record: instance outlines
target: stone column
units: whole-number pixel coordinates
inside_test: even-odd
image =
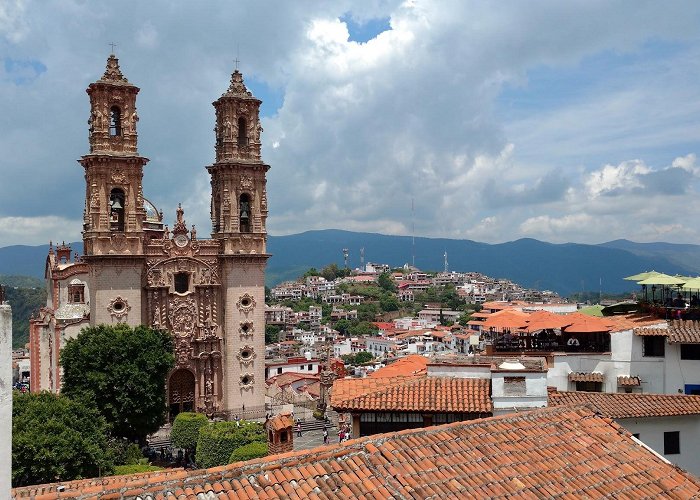
[[[0,297],[0,498],[10,498],[11,483],[12,449],[12,313],[10,305],[2,302]]]

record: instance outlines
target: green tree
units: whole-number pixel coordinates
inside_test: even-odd
[[[390,273],[383,273],[378,276],[377,281],[378,285],[383,289],[388,292],[396,292],[396,286],[392,278]]]
[[[382,311],[387,312],[396,311],[400,309],[400,304],[396,296],[392,294],[384,294],[379,300],[379,305]]]
[[[279,340],[279,336],[280,328],[275,325],[265,325],[265,343],[268,344],[277,343]]]
[[[356,354],[354,359],[355,363],[353,364],[359,365],[372,361],[375,357],[370,353],[366,351],[361,351]]]
[[[62,481],[108,474],[112,472],[114,465],[107,441],[108,425],[97,409],[62,395],[56,395],[46,392],[21,394],[16,391],[13,395],[12,435],[12,484],[16,486]]]
[[[83,329],[76,338],[69,340],[61,351],[60,363],[63,369],[63,380],[62,393],[69,397],[80,398],[93,402],[112,427],[112,435],[143,443],[147,435],[155,431],[165,422],[166,410],[165,377],[174,365],[173,344],[171,336],[168,332],[141,326],[132,328],[124,323],[113,326],[101,325]]]
[[[227,464],[234,450],[251,443],[256,442],[266,443],[266,436],[262,424],[244,421],[238,423],[231,421],[224,422],[214,422],[200,428],[196,454],[196,462],[199,467],[206,468]]]
[[[370,322],[366,321],[361,321],[352,325],[348,330],[348,334],[352,336],[372,336],[376,335],[379,329],[378,327]]]
[[[458,321],[460,325],[465,327],[468,326],[468,320],[469,322],[473,313],[472,311],[465,311],[459,316]]]
[[[190,412],[182,412],[177,415],[173,424],[171,432],[171,442],[177,447],[193,451],[196,447],[200,429],[209,423],[208,419],[205,414]]]
[[[375,321],[377,316],[379,313],[379,306],[375,303],[362,303],[357,306],[358,318],[361,321]]]
[[[312,267],[306,271],[302,276],[302,278],[305,278],[311,276],[319,276],[320,274],[318,271],[315,267]]]
[[[334,329],[344,336],[348,333],[348,331],[353,324],[354,323],[350,320],[346,319],[341,319],[337,321],[336,321],[334,325]]]

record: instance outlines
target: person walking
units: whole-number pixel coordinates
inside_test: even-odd
[[[296,425],[297,437],[302,437],[302,434],[301,421],[299,420],[298,419]]]
[[[327,444],[328,444],[328,432],[326,428],[324,428],[323,433],[323,441],[324,445]]]

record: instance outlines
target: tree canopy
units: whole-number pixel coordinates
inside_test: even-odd
[[[62,393],[73,398],[85,398],[94,403],[110,425],[114,436],[143,442],[145,436],[155,431],[165,422],[166,410],[165,377],[174,364],[172,337],[168,332],[141,326],[132,328],[124,323],[113,326],[101,325],[83,329],[77,337],[68,341],[62,350],[60,362],[63,369]]]
[[[254,442],[266,443],[266,436],[262,424],[253,422],[243,421],[237,422],[229,421],[214,422],[200,428],[196,451],[196,462],[199,467],[206,468],[227,464],[234,450]]]
[[[173,424],[170,437],[172,444],[177,447],[191,450],[195,450],[199,434],[200,428],[208,424],[208,419],[205,414],[190,412],[181,412],[176,417]]]
[[[96,409],[62,395],[56,395],[46,392],[21,394],[17,391],[13,395],[12,435],[12,479],[13,487],[59,481],[63,481],[108,474],[112,472],[114,466],[107,439],[108,426],[105,420]]]

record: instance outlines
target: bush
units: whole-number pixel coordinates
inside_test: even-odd
[[[232,463],[249,460],[266,456],[268,453],[268,443],[265,442],[256,441],[240,447],[234,450],[230,455],[228,463]]]
[[[177,447],[190,450],[194,450],[197,444],[200,428],[204,426],[209,422],[205,414],[189,412],[178,413],[174,421],[170,436],[172,444]]]
[[[131,464],[129,465],[119,465],[114,468],[114,475],[126,475],[139,473],[159,471],[164,469],[163,468],[146,464]]]
[[[114,463],[117,465],[130,465],[137,464],[144,458],[141,450],[137,444],[131,443],[127,440],[123,439],[119,439],[110,441],[109,446],[112,452],[114,459]]]
[[[227,464],[230,457],[234,450],[253,442],[266,442],[266,436],[262,424],[242,421],[238,427],[235,422],[219,422],[211,423],[200,428],[196,449],[196,462],[199,467],[206,468]]]

